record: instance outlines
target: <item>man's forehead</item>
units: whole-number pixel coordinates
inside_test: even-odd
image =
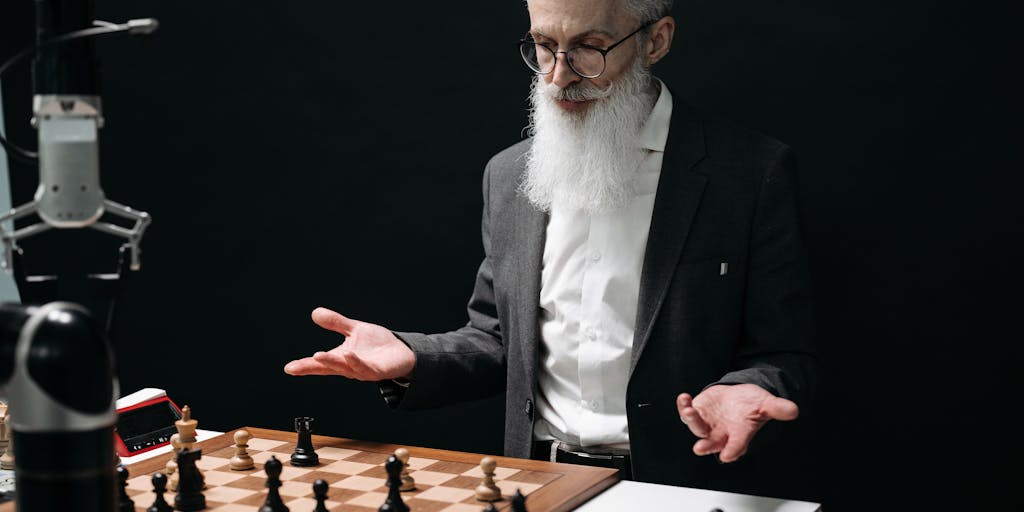
[[[527,4],[531,22],[531,30],[550,36],[562,36],[575,37],[585,33],[595,33],[609,37],[615,37],[618,23],[623,15],[621,7],[621,0],[528,0]]]

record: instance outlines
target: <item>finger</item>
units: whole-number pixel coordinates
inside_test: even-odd
[[[720,452],[725,445],[728,439],[728,432],[723,428],[719,427],[710,431],[708,437],[698,440],[694,445],[693,450],[695,454],[702,456]]]
[[[334,352],[317,352],[312,356],[317,362],[335,371],[336,374],[350,378],[358,378],[357,373],[353,370],[344,357]]]
[[[319,307],[311,312],[311,317],[314,323],[321,327],[349,337],[357,322],[327,308]]]
[[[333,375],[337,372],[317,361],[311,357],[301,359],[292,361],[286,364],[284,368],[285,373],[296,376],[317,375]]]
[[[677,408],[681,411],[686,407],[692,406],[692,396],[687,393],[681,393],[677,398]]]
[[[698,410],[691,406],[692,407],[687,407],[681,411],[680,416],[683,421],[694,435],[701,438],[705,438],[709,436],[711,431],[710,425],[702,418]]]
[[[697,456],[704,456],[720,452],[724,448],[727,438],[728,437],[711,437],[698,440],[693,447],[693,451]]]
[[[682,414],[685,409],[692,406],[692,396],[687,393],[682,393],[677,396],[677,411],[679,412],[681,420],[686,421]]]
[[[733,432],[729,437],[725,445],[720,452],[719,457],[720,462],[726,463],[736,461],[745,454],[750,443],[757,429],[748,429],[740,433]]]
[[[763,403],[760,411],[763,416],[770,419],[785,421],[793,420],[797,418],[799,414],[799,407],[793,401],[779,397],[772,397]]]
[[[370,367],[358,354],[350,350],[342,350],[342,356],[348,364],[359,376],[360,380],[380,380],[378,372]]]

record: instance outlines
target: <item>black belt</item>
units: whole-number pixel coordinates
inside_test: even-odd
[[[616,469],[620,471],[620,478],[626,480],[632,480],[631,460],[629,455],[595,454],[582,455],[572,452],[559,449],[555,452],[555,462]],[[551,461],[551,448],[553,441],[535,441],[533,447],[532,459],[537,460]]]

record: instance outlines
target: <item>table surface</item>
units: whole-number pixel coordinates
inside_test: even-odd
[[[821,512],[820,504],[802,501],[787,500],[699,489],[628,481],[621,481],[577,508],[575,512],[619,512],[631,510],[667,510],[666,506],[670,506],[673,512],[708,512],[717,508],[723,512]]]

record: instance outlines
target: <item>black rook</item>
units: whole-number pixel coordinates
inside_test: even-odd
[[[316,466],[319,462],[317,453],[315,453],[311,438],[312,429],[311,426],[315,418],[307,417],[297,417],[295,420],[295,429],[298,434],[297,445],[290,459],[292,466],[305,467]]]

